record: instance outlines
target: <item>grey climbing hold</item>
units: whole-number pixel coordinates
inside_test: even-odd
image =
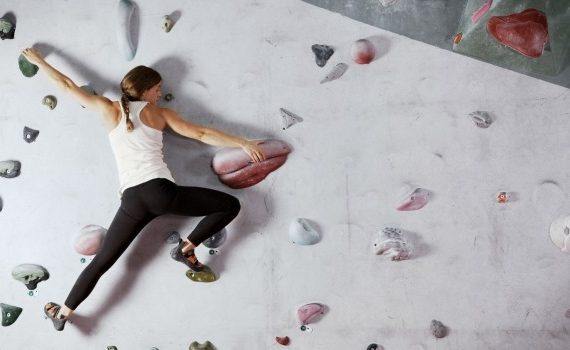
[[[180,234],[176,231],[172,231],[167,238],[166,241],[167,244],[176,244],[179,242],[180,238]]]
[[[11,325],[16,321],[23,310],[22,308],[2,303],[0,303],[0,307],[2,315],[2,326],[6,327]]]
[[[475,111],[471,113],[470,112],[469,116],[473,121],[476,125],[477,127],[482,128],[487,128],[493,123],[493,119],[488,112],[482,111]]]
[[[18,64],[21,71],[24,76],[28,77],[32,77],[38,72],[39,68],[37,65],[33,64],[26,59],[23,55],[20,55],[18,59]]]
[[[345,73],[349,66],[345,63],[338,63],[326,76],[325,78],[320,81],[321,84],[332,81],[338,79]]]
[[[14,37],[16,27],[15,23],[5,16],[6,17],[0,18],[0,37],[2,40],[7,39],[13,39]]]
[[[448,332],[448,330],[446,326],[441,322],[436,320],[432,320],[431,322],[431,326],[430,327],[433,335],[437,338],[442,338],[446,336]]]
[[[170,16],[166,15],[163,17],[162,27],[164,31],[168,33],[172,28],[173,27],[175,22],[174,21]]]
[[[12,274],[13,278],[25,284],[29,290],[33,290],[37,288],[38,283],[49,279],[49,274],[47,270],[42,266],[34,264],[21,264],[12,269]]]
[[[294,113],[283,108],[280,108],[280,113],[281,111],[283,130],[284,130],[290,127],[295,124],[299,123],[303,121],[303,119]]]
[[[36,130],[25,126],[23,130],[23,136],[24,140],[28,143],[34,142],[38,136],[39,134],[39,130]]]
[[[402,230],[392,227],[386,227],[378,232],[378,236],[373,245],[373,247],[375,254],[389,257],[393,261],[405,260],[410,258],[412,250],[411,246],[404,237]]]
[[[320,236],[318,232],[311,224],[307,219],[303,218],[296,218],[290,223],[289,230],[289,237],[292,242],[299,245],[312,245],[318,243],[320,239]]]
[[[189,350],[216,350],[215,346],[209,341],[207,341],[203,344],[198,343],[198,342],[195,341],[190,344]]]
[[[52,110],[57,106],[57,99],[55,96],[51,95],[46,95],[42,100],[42,104],[46,105],[47,106]]]
[[[0,213],[2,211],[3,207],[3,202],[1,196],[0,198]]]
[[[209,238],[204,241],[203,242],[204,246],[208,248],[217,248],[221,246],[226,240],[227,234],[227,232],[225,228],[222,229]]]
[[[21,164],[19,161],[15,160],[8,160],[4,161],[0,161],[0,177],[8,178],[12,178],[16,177],[20,175]]]
[[[320,67],[324,67],[326,64],[329,58],[334,54],[334,50],[331,46],[315,44],[310,47],[315,55],[316,60],[316,64]]]
[[[384,350],[383,346],[379,345],[375,343],[373,343],[367,346],[366,350]]]
[[[164,97],[164,99],[168,102],[172,101],[175,98],[173,94],[169,93],[167,93]]]
[[[132,40],[132,23],[131,23],[136,7],[134,3],[130,0],[119,0],[118,5],[117,11],[118,27],[118,31],[117,36],[120,50],[123,54],[126,60],[129,61],[133,60],[136,53],[136,48]]]
[[[116,346],[107,346],[107,350],[118,350]]]

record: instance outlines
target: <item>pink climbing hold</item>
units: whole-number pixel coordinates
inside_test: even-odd
[[[302,325],[306,325],[310,323],[316,319],[320,315],[324,314],[325,306],[321,304],[317,303],[310,303],[302,306],[298,309],[297,314],[298,318]]]
[[[428,203],[430,195],[429,191],[422,188],[416,188],[403,202],[396,210],[403,211],[411,211],[420,209],[424,207]]]
[[[89,256],[94,255],[98,252],[106,232],[106,229],[100,226],[96,225],[87,225],[81,229],[80,234],[75,244],[75,250],[80,254]]]
[[[485,13],[487,13],[490,8],[492,4],[493,0],[487,0],[482,6],[475,11],[473,13],[471,17],[472,23],[476,23]]]

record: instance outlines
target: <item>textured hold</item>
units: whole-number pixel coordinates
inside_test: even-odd
[[[39,131],[34,129],[28,128],[30,127],[25,126],[23,130],[23,136],[24,140],[28,143],[34,142],[38,136],[39,135]]]
[[[405,260],[410,258],[412,249],[410,244],[405,239],[401,230],[397,228],[387,227],[378,232],[378,237],[376,241],[373,245],[374,252],[378,255],[383,255],[389,257],[393,261]]]
[[[204,246],[208,248],[217,248],[221,246],[226,241],[227,235],[227,231],[224,227],[223,229],[219,231],[209,238],[203,241]]]
[[[217,278],[215,274],[208,266],[204,265],[204,267],[203,271],[199,272],[194,272],[193,270],[189,270],[186,272],[186,276],[190,279],[195,282],[202,282],[206,283],[213,282],[217,280]]]
[[[38,72],[39,68],[37,65],[33,64],[26,59],[23,55],[19,55],[18,62],[19,68],[24,76],[28,77],[32,77]]]
[[[430,195],[429,191],[422,188],[416,188],[397,208],[397,210],[402,211],[411,211],[420,209],[424,207],[428,203]]]
[[[179,232],[175,231],[172,231],[168,236],[166,240],[166,243],[169,244],[178,244],[179,241],[181,237],[180,236]]]
[[[289,237],[292,242],[301,245],[312,245],[318,243],[320,236],[316,229],[304,218],[297,218],[290,223],[289,230]]]
[[[22,308],[2,303],[0,303],[0,307],[2,314],[2,326],[6,327],[11,325],[16,321],[23,310]]]
[[[447,327],[443,325],[440,321],[434,320],[431,321],[431,325],[430,327],[433,335],[437,338],[442,338],[446,336],[448,332],[448,331]]]
[[[212,162],[212,169],[217,174],[220,181],[231,188],[238,189],[253,186],[261,181],[272,172],[285,163],[287,156],[291,151],[290,147],[284,142],[277,140],[266,140],[259,144],[266,158],[264,161],[255,163],[251,159],[241,148],[225,148],[217,152],[214,156]]]
[[[134,57],[136,52],[136,48],[132,41],[132,35],[131,31],[132,27],[131,21],[136,7],[132,1],[128,0],[119,0],[118,5],[117,11],[118,27],[117,35],[119,47],[127,61],[131,61]]]
[[[47,270],[43,267],[39,265],[33,264],[21,264],[12,269],[12,275],[14,279],[24,283],[29,290],[33,290],[37,288],[37,284],[42,281],[49,279],[49,274]]]
[[[290,127],[295,124],[299,123],[303,121],[303,119],[297,115],[283,108],[280,108],[280,112],[282,117],[282,121],[283,129],[284,130]]]
[[[170,93],[167,93],[164,97],[164,99],[168,102],[169,102],[175,99],[174,95]]]
[[[289,345],[290,341],[289,337],[288,336],[282,337],[277,336],[275,339],[278,344],[286,346]]]
[[[324,67],[326,64],[329,58],[334,54],[334,50],[331,46],[315,44],[310,47],[315,55],[316,63],[319,67]]]
[[[0,37],[2,40],[7,39],[13,39],[14,37],[16,27],[15,23],[14,23],[7,18],[3,17],[4,18],[0,18]]]
[[[484,111],[474,111],[469,114],[469,116],[473,121],[479,128],[487,128],[492,124],[493,120],[489,113]]]
[[[316,303],[310,303],[302,306],[297,310],[297,315],[298,319],[302,325],[306,325],[311,323],[316,320],[319,316],[324,314],[325,308],[324,304]]]
[[[321,84],[332,81],[338,79],[345,73],[348,68],[348,65],[344,63],[339,63],[334,67],[333,67],[331,71],[325,76],[325,78],[320,81],[320,85]]]
[[[368,64],[374,59],[375,55],[375,49],[373,44],[369,40],[365,39],[360,39],[353,43],[351,47],[350,53],[353,61],[359,64]]]
[[[175,22],[174,21],[170,16],[166,15],[161,19],[163,20],[162,25],[163,30],[168,33],[172,28],[173,27]]]
[[[94,255],[99,251],[101,244],[107,231],[106,229],[100,226],[96,225],[87,225],[82,228],[74,246],[76,251],[80,254],[89,256]]]
[[[57,106],[57,99],[55,96],[51,95],[46,95],[42,100],[42,104],[46,105],[47,106],[52,110]]]
[[[8,178],[12,178],[16,177],[20,175],[21,164],[22,163],[16,160],[7,160],[5,161],[0,161],[0,177]]]
[[[524,11],[506,16],[492,16],[487,23],[487,30],[492,37],[501,44],[505,45],[521,54],[531,58],[537,58],[541,56],[549,39],[547,19],[544,13],[532,8]]]
[[[215,346],[209,341],[207,341],[203,344],[198,343],[198,342],[195,341],[190,344],[189,350],[216,350]]]

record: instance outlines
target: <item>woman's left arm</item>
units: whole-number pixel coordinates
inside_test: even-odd
[[[198,140],[207,144],[216,146],[233,147],[241,147],[251,158],[254,162],[260,162],[264,160],[265,156],[259,146],[260,141],[249,140],[233,135],[221,131],[216,129],[204,127],[184,120],[179,114],[172,110],[167,108],[162,108],[162,114],[167,125],[177,133],[186,137]]]

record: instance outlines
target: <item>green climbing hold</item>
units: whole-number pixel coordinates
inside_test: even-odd
[[[12,39],[14,38],[15,30],[15,24],[10,21],[9,19],[5,18],[0,18],[0,39],[4,40],[5,39]]]
[[[81,258],[80,261],[81,263],[85,263],[86,261],[86,259],[85,258]]]
[[[47,106],[52,110],[57,106],[57,99],[55,96],[51,95],[46,95],[42,100],[42,104],[46,105]]]
[[[33,296],[34,294],[34,292],[33,291],[29,291],[28,294],[29,296]]]
[[[21,71],[24,76],[28,77],[32,77],[38,72],[39,68],[37,65],[33,64],[26,59],[23,55],[20,55],[18,59],[18,64]]]
[[[192,270],[188,270],[186,273],[186,276],[193,281],[198,282],[213,282],[217,280],[217,278],[215,274],[208,266],[204,265],[204,269],[200,272],[196,272]]]
[[[23,310],[22,308],[2,303],[0,303],[0,307],[2,315],[2,326],[6,327],[11,325],[16,321]]]
[[[190,344],[189,350],[216,350],[215,346],[209,341],[207,341],[203,344],[198,343],[198,342],[195,341]]]

